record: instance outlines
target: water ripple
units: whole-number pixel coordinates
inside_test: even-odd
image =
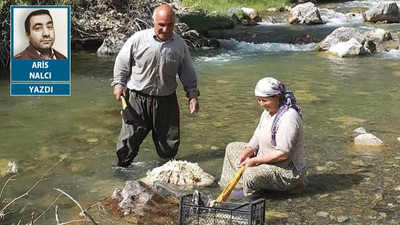
[[[400,50],[391,50],[386,52],[382,52],[379,54],[382,58],[395,59],[400,59]]]
[[[321,17],[323,21],[324,21],[326,26],[341,26],[355,24],[360,24],[364,22],[362,15],[363,14],[357,13],[348,13],[336,12],[335,10],[329,9],[320,9]]]
[[[247,57],[251,55],[262,53],[273,53],[296,52],[300,52],[313,51],[317,43],[304,44],[304,45],[297,44],[279,43],[264,43],[258,44],[240,41],[233,39],[227,40],[219,40],[221,45],[221,49],[219,54],[213,55],[203,56],[199,56],[196,60],[199,62],[207,62],[220,63],[229,62],[233,60],[239,60]]]

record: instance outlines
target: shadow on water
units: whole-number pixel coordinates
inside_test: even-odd
[[[329,193],[342,190],[351,189],[354,185],[358,185],[364,178],[364,176],[359,174],[352,174],[330,173],[323,174],[312,174],[308,176],[309,182],[308,186],[304,193],[311,196],[325,193]]]
[[[279,200],[286,199],[290,198],[303,197],[304,195],[312,197],[318,195],[351,189],[354,185],[358,185],[364,178],[364,176],[357,174],[350,174],[328,173],[323,174],[312,174],[307,176],[309,183],[306,189],[303,193],[299,194],[289,194],[284,192],[272,191],[263,192],[253,196],[250,198],[253,200],[260,198],[264,198],[272,200]]]
[[[203,151],[197,151],[193,153],[179,157],[176,158],[176,160],[182,160],[200,162],[205,162],[210,161],[210,158],[217,159],[221,159],[221,163],[223,159],[225,154],[225,151],[223,150],[217,149],[219,150]]]

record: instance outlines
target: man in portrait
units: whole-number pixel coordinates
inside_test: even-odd
[[[30,13],[25,20],[25,35],[29,42],[29,46],[24,50],[18,54],[14,55],[14,59],[67,59],[64,55],[57,51],[52,47],[54,43],[55,39],[55,32],[54,28],[53,19],[49,11],[45,9],[40,9]]]

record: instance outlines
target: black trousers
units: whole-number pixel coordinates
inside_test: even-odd
[[[122,128],[117,143],[116,151],[117,159],[117,165],[123,167],[128,167],[137,155],[141,144],[151,129],[153,140],[157,153],[161,158],[166,159],[173,158],[177,153],[180,142],[180,115],[176,92],[168,96],[152,96],[136,91],[130,90],[129,103],[135,112],[134,115],[135,119],[133,124],[126,124],[122,118]]]

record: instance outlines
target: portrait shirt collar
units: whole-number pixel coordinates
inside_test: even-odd
[[[57,59],[55,55],[54,50],[52,47],[51,50],[50,59],[54,59],[53,60]],[[44,55],[42,54],[37,50],[36,50],[39,55],[41,58],[41,59],[45,59]]]

